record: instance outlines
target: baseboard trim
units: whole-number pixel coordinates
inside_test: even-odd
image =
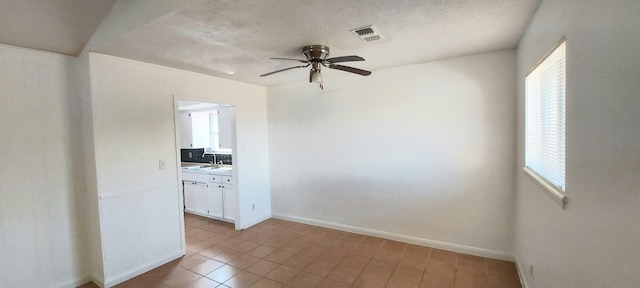
[[[52,286],[52,288],[74,288],[82,285],[86,283],[91,282],[90,277],[88,274],[76,278],[76,279],[69,280]]]
[[[521,283],[523,288],[527,288],[529,287],[526,279],[524,269],[523,271],[522,266],[518,256],[516,254],[515,256],[515,261]]]
[[[185,209],[184,212],[194,215],[210,219],[234,224],[235,222],[234,220],[230,220],[218,217],[211,216],[206,214],[191,210]]]
[[[90,277],[91,282],[92,282],[102,288],[106,287],[105,286],[105,282],[103,277],[98,275],[94,273],[92,273]]]
[[[268,214],[255,218],[252,220],[246,223],[242,223],[244,224],[242,229],[246,229],[259,223],[269,219],[273,217],[272,216],[271,214]]]
[[[170,254],[164,257],[159,260],[150,262],[124,272],[117,275],[113,277],[107,277],[104,282],[103,288],[107,287],[111,287],[121,283],[156,268],[174,260],[183,256],[185,254],[181,251],[177,251]]]
[[[353,226],[337,223],[307,218],[285,214],[277,213],[272,213],[273,218],[307,224],[354,233],[398,241],[450,251],[488,258],[510,261],[515,261],[515,255],[512,253],[475,247],[440,241],[423,238],[388,232],[372,229]]]

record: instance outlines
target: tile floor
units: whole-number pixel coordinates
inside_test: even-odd
[[[275,219],[270,219],[244,231],[235,231],[231,224],[187,214],[185,216],[187,251],[185,256],[116,286],[116,288],[150,287],[167,288],[208,288],[212,287],[293,288],[431,288],[504,288],[521,287],[514,263],[478,257],[399,242]],[[97,287],[91,283],[81,288]]]

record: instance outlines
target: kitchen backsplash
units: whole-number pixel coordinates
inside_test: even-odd
[[[205,154],[203,158],[204,148],[198,149],[181,149],[181,162],[209,163],[213,160],[213,154]],[[216,153],[216,162],[222,161],[226,165],[232,165],[232,154],[220,154]]]

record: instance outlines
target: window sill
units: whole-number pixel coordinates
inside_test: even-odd
[[[538,175],[527,167],[523,167],[524,172],[538,184],[550,197],[564,209],[565,209],[568,198],[560,191],[556,188],[549,184],[543,179]]]

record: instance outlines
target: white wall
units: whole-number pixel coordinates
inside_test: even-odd
[[[638,287],[640,283],[640,204],[640,131],[637,126],[640,121],[640,52],[638,48],[640,41],[640,1],[543,1],[519,45],[518,58],[518,83],[519,115],[518,120],[517,211],[516,250],[522,267],[528,272],[530,264],[534,265],[533,275],[525,273],[529,288],[578,287]],[[566,36],[567,76],[566,194],[570,200],[564,211],[522,171],[524,150],[524,125],[523,121],[524,77],[544,55],[556,45],[562,36]]]
[[[98,201],[93,126],[93,112],[91,94],[89,59],[88,52],[98,50],[117,38],[175,10],[199,0],[137,0],[135,1],[117,1],[104,19],[82,51],[78,62],[80,79],[79,84],[79,93],[82,100],[82,127],[86,187],[88,192],[87,205],[88,214],[86,219],[90,224],[88,228],[89,249],[91,273],[92,280],[97,283],[104,282],[104,273],[100,223],[98,212]]]
[[[82,170],[82,153],[80,129],[80,103],[76,91],[76,59],[66,56],[8,46],[0,45],[0,165],[0,287],[74,287],[86,279],[87,267],[85,232],[84,189]]]
[[[451,244],[465,245],[472,249],[466,252],[494,257],[509,258],[512,247],[514,197],[516,58],[515,51],[510,50],[375,71],[368,77],[344,74],[338,71],[325,71],[325,91],[305,82],[268,88],[269,138],[273,214],[284,218],[301,217],[306,221],[339,224],[415,237],[420,239],[446,242],[444,248],[455,249]],[[433,241],[421,243],[438,244]]]
[[[259,86],[221,79],[201,74],[99,54],[90,53],[91,79],[91,90],[97,183],[100,211],[101,234],[103,246],[105,282],[109,286],[181,255],[184,248],[180,217],[182,208],[178,177],[174,123],[174,95],[183,100],[198,100],[234,105],[236,114],[236,134],[238,145],[235,162],[238,190],[241,203],[238,228],[243,228],[271,216],[269,189],[266,111],[266,89]],[[167,170],[159,170],[158,163],[161,159],[167,162]],[[254,202],[257,209],[250,210]]]

